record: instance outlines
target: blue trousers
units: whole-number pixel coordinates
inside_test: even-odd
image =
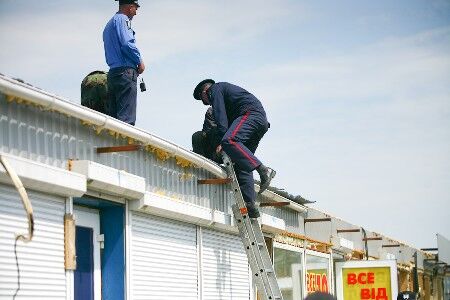
[[[109,109],[108,115],[122,121],[135,126],[136,116],[137,90],[137,70],[129,67],[112,68],[108,73],[107,79],[108,85],[108,95]]]
[[[234,163],[234,167],[243,197],[246,202],[255,202],[256,196],[254,186],[253,170],[260,166],[261,162],[259,160],[254,154],[258,146],[261,139],[267,131],[269,126],[265,115],[259,112],[253,112],[249,111],[246,114],[235,119],[225,134],[221,141],[222,148],[229,156]]]

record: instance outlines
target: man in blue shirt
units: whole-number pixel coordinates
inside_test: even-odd
[[[193,94],[194,98],[198,100],[202,100],[203,104],[212,106],[214,118],[217,125],[217,141],[219,145],[215,151],[219,152],[223,149],[229,156],[235,165],[235,171],[248,212],[249,218],[255,218],[259,217],[259,212],[255,204],[256,197],[254,188],[253,169],[259,173],[261,181],[259,193],[262,193],[269,185],[276,172],[272,169],[265,166],[254,154],[261,139],[268,130],[269,126],[264,108],[259,100],[253,95],[244,89],[235,85],[224,82],[215,83],[213,79],[207,79],[200,82],[196,87]]]
[[[143,62],[139,51],[135,43],[135,33],[131,27],[131,21],[136,14],[139,5],[137,0],[119,0],[119,10],[107,23],[103,32],[103,38],[106,62],[110,68],[108,73],[109,115],[134,126],[136,119],[137,77],[140,74],[144,72],[145,66]]]

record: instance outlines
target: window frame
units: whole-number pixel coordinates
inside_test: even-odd
[[[307,292],[307,284],[306,286],[307,278],[307,267],[306,269],[307,261],[307,255],[309,255],[328,259],[328,268],[327,273],[329,289],[329,293],[335,294],[334,293],[334,278],[333,280],[334,275],[332,266],[333,264],[332,252],[328,253],[318,252],[313,250],[307,249],[305,249],[304,262],[304,293],[306,298]]]
[[[301,295],[300,294],[300,299],[303,299],[305,296],[305,265],[305,250],[306,249],[287,244],[285,244],[275,241],[273,241],[273,251],[272,249],[273,255],[273,266],[275,270],[275,248],[298,253],[300,256],[301,270],[302,274],[303,275],[299,276],[304,278],[299,278],[301,281],[300,291]]]

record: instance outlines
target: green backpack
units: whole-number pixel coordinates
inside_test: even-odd
[[[107,100],[108,98],[107,73],[103,71],[93,71],[86,76],[83,80],[81,84],[81,103],[82,105],[103,113],[108,114],[108,104]]]

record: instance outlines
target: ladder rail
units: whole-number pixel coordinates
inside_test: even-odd
[[[252,272],[252,275],[260,292],[264,299],[268,300],[283,299],[272,263],[265,242],[258,219],[252,219],[248,216],[246,207],[231,160],[224,152],[223,154],[223,160],[231,181],[232,192],[236,202],[232,207],[233,213],[238,227],[239,233],[245,249]]]
[[[265,257],[264,252],[265,251],[261,251],[265,245],[264,246],[265,240],[259,241],[256,237],[252,238],[244,234],[245,229],[242,228],[245,222],[242,222],[242,226],[238,224],[238,229],[240,226],[240,235],[247,253],[247,255],[252,272],[252,276],[253,276],[258,287],[262,294],[266,295],[266,299],[282,299],[281,297],[273,296],[269,295],[276,295],[278,287],[277,288],[276,278],[271,264],[269,265],[264,262],[271,259],[267,251],[266,250],[267,255]],[[235,207],[235,215],[240,214],[239,210]],[[275,280],[270,280],[270,275]],[[255,226],[259,226],[258,222]],[[255,241],[251,242],[251,240],[257,240]],[[256,223],[258,221],[255,219]]]

